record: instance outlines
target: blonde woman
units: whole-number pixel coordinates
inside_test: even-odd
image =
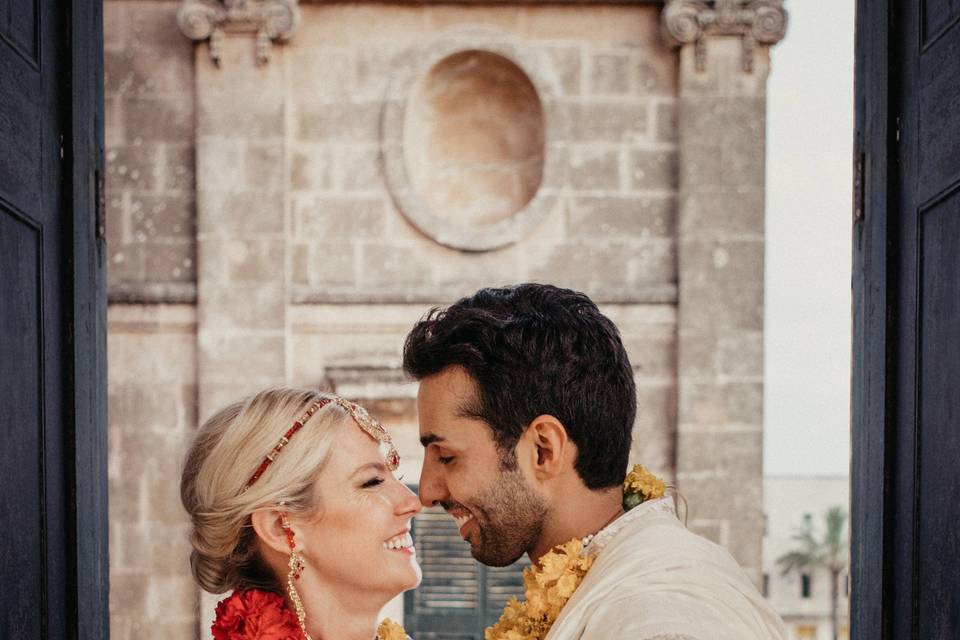
[[[419,584],[421,576],[410,534],[410,520],[422,508],[416,496],[392,474],[400,460],[388,434],[364,409],[344,399],[312,390],[273,388],[222,409],[200,428],[187,457],[181,484],[182,501],[193,522],[191,568],[198,584],[211,594],[233,592],[219,604],[212,632],[216,640],[258,639],[263,640],[393,640],[407,637],[399,626],[388,621],[377,627],[377,614],[392,597]]]

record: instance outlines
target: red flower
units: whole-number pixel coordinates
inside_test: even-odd
[[[304,640],[295,615],[287,607],[283,597],[277,594],[254,589],[244,591],[235,591],[227,598],[218,603],[216,610],[216,619],[211,628],[214,640]]]

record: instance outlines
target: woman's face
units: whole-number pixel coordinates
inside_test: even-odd
[[[350,421],[336,437],[329,460],[316,481],[315,489],[319,505],[318,516],[297,525],[297,546],[301,549],[309,571],[316,571],[319,579],[340,589],[355,589],[366,593],[381,592],[390,597],[419,585],[422,574],[416,559],[410,531],[412,517],[422,508],[419,499],[385,466],[384,453],[378,443]]]

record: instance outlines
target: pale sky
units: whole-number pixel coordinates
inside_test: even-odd
[[[853,59],[854,13],[853,0],[822,2],[803,0],[784,3],[789,13],[788,36],[771,50],[771,72],[768,84],[765,323],[765,425],[764,470],[767,474],[847,474],[849,466],[849,395],[851,304],[851,168],[853,125]]]

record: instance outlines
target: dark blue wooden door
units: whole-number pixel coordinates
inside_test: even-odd
[[[0,395],[0,586],[0,638],[101,638],[107,634],[105,491],[104,340],[103,264],[97,230],[97,188],[102,132],[100,3],[71,3],[64,0],[7,0],[0,5]]]
[[[857,192],[854,231],[854,303],[852,631],[856,639],[943,639],[960,637],[960,311],[960,3],[955,0],[919,0],[915,2],[874,2],[858,1],[857,68]]]

